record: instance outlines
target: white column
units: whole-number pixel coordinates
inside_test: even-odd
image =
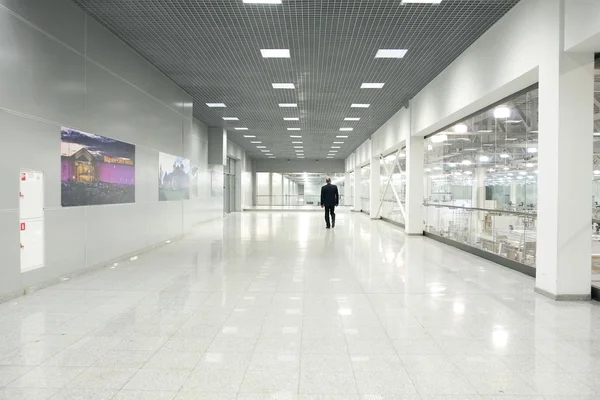
[[[406,194],[406,217],[405,232],[409,235],[422,235],[423,231],[424,209],[423,205],[424,195],[424,154],[425,138],[411,135],[407,139],[407,146],[406,151],[407,155],[406,170],[407,177]]]
[[[376,219],[379,208],[381,201],[381,195],[380,191],[381,181],[381,163],[379,155],[371,157],[371,161],[370,184],[370,208],[369,213],[371,219]]]
[[[546,21],[545,32],[542,32],[539,53],[542,58],[539,69],[539,171],[537,237],[537,268],[536,291],[558,300],[584,300],[590,298],[591,275],[591,242],[590,238],[591,218],[593,131],[593,110],[592,105],[594,82],[594,55],[590,53],[564,53],[564,0],[545,0],[539,14]]]
[[[486,189],[485,184],[485,178],[486,172],[484,168],[476,168],[472,188],[472,198],[471,207],[478,208],[485,208]],[[483,231],[483,221],[486,213],[480,211],[473,214],[476,215],[474,230],[475,228],[475,234],[478,235]]]
[[[350,206],[354,204],[350,204],[350,196],[352,188],[351,187],[351,183],[350,172],[345,172],[344,187],[344,205],[346,206]]]
[[[357,166],[354,173],[355,174],[354,185],[354,211],[361,211],[362,207],[361,194],[362,189],[361,172],[361,168]]]

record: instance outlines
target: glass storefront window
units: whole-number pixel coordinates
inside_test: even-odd
[[[538,89],[533,89],[508,99],[501,104],[485,110],[429,137],[426,143],[425,177],[426,183],[426,231],[482,249],[524,264],[535,266],[538,159]]]
[[[384,218],[401,224],[405,224],[405,217],[404,215],[406,203],[406,155],[404,151],[399,151],[382,157],[380,170],[381,182],[381,187],[380,191],[382,200],[380,212],[380,216]]]

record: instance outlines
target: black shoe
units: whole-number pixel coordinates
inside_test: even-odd
[[[335,224],[332,224],[332,228],[335,228]]]
[[[326,229],[330,229],[330,226],[326,226]]]

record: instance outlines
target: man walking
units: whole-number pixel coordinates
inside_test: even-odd
[[[325,214],[326,228],[329,229],[332,227],[335,227],[335,207],[339,205],[339,198],[338,189],[336,185],[331,184],[331,178],[327,176],[326,181],[326,185],[322,187],[321,192],[321,207],[325,209]],[[330,214],[331,216],[331,225],[330,222]]]

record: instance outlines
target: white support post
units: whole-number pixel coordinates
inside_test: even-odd
[[[355,176],[354,183],[354,211],[360,212],[362,209],[362,192],[361,170],[360,166],[356,166],[354,172]]]
[[[343,192],[344,200],[344,205],[346,206],[350,206],[350,194],[352,189],[351,187],[351,183],[350,172],[346,171],[344,176],[344,194]]]
[[[564,0],[545,0],[539,16],[546,21],[546,31],[541,33],[540,54],[542,58],[539,69],[539,172],[536,264],[537,268],[536,291],[557,300],[589,300],[591,291],[591,242],[590,238],[592,214],[591,203],[592,194],[593,114],[592,104],[594,85],[594,53],[564,53]]]
[[[411,135],[407,139],[407,169],[406,202],[406,217],[405,232],[409,235],[423,235],[424,208],[423,206],[424,196],[424,154],[425,138]]]
[[[378,218],[377,214],[381,200],[381,195],[380,191],[381,183],[381,166],[380,168],[381,160],[379,155],[371,157],[370,185],[370,205],[369,214],[371,219],[376,219]]]

